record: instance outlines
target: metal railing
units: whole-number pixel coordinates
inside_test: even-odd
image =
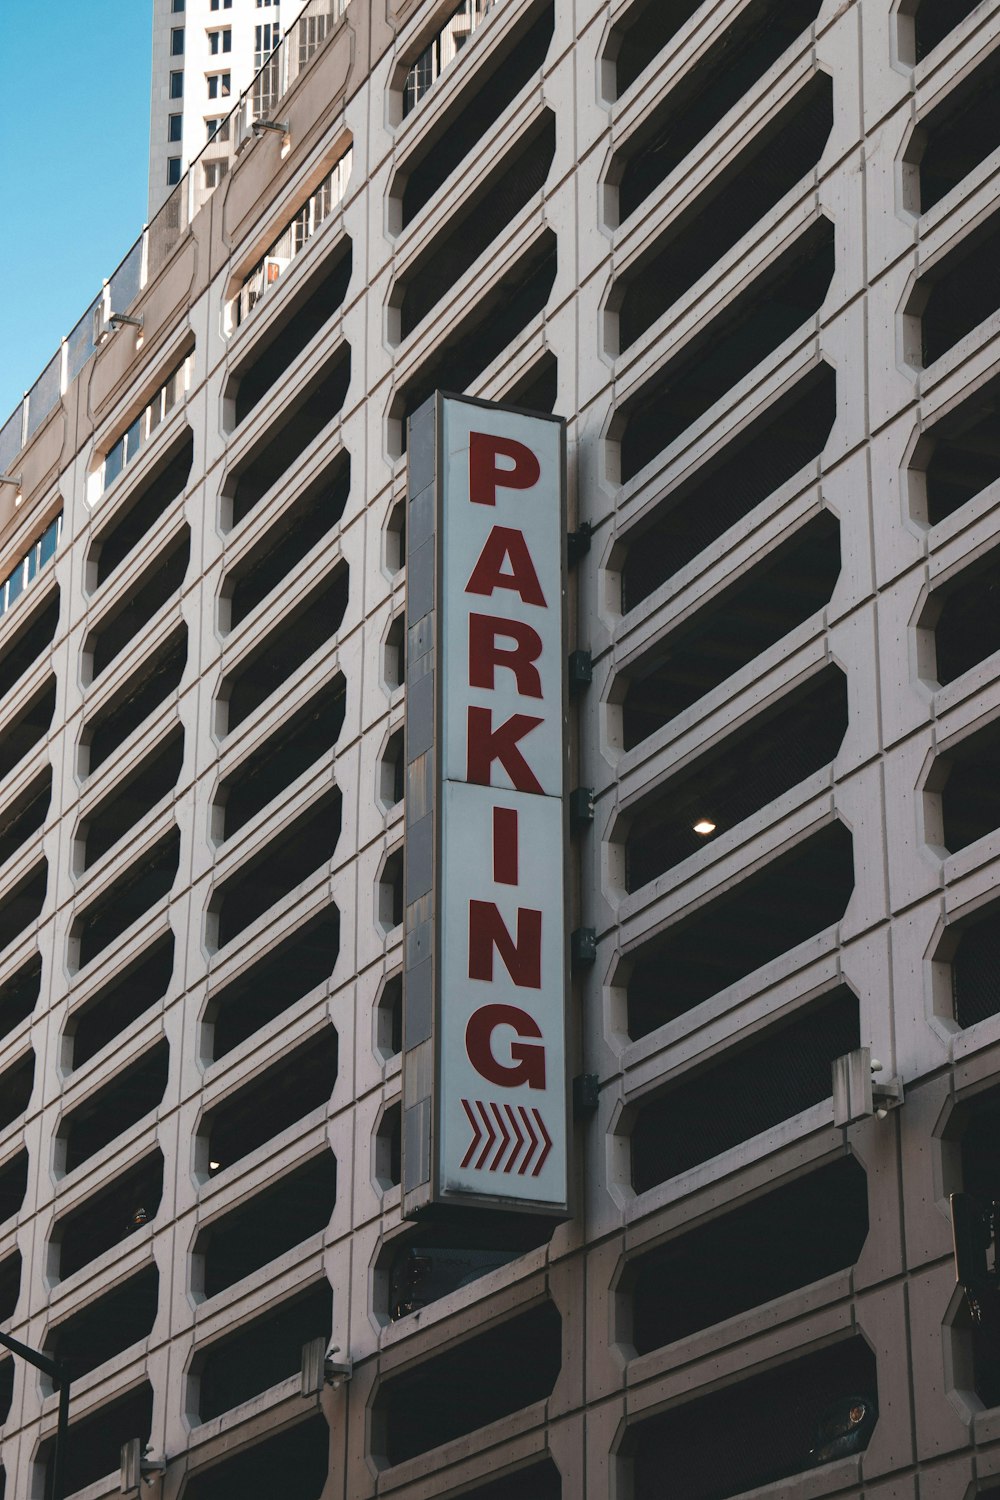
[[[234,159],[252,138],[253,121],[260,117],[256,100],[272,107],[289,89],[345,13],[350,0],[307,0],[307,4],[243,95],[123,259],[0,430],[0,475],[8,474],[17,457],[110,332],[110,314],[127,312],[169,259],[197,213],[225,177]]]
[[[409,114],[456,58],[473,33],[500,0],[461,0],[459,6],[411,66],[405,80],[403,95],[403,117]]]

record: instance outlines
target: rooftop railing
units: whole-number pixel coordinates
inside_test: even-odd
[[[63,395],[112,330],[112,314],[127,314],[148,284],[164,266],[187,231],[193,218],[227,174],[231,164],[253,138],[253,124],[260,119],[262,106],[271,109],[289,89],[343,15],[351,0],[310,0],[247,89],[131,248],[0,430],[0,475],[8,475],[21,451],[59,402]]]

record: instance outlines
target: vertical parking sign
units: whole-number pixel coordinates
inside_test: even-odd
[[[410,427],[407,550],[407,667],[403,1135],[403,1209],[409,1215],[446,1202],[562,1214],[567,1211],[565,824],[566,699],[564,642],[565,452],[562,420],[438,393],[415,414]]]

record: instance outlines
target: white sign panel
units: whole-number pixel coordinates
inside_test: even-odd
[[[564,1211],[567,1199],[566,982],[564,774],[565,752],[563,588],[563,432],[558,421],[444,397],[438,451],[441,506],[439,518],[438,663],[440,747],[437,878],[438,944],[436,1123],[437,1200],[472,1196]]]

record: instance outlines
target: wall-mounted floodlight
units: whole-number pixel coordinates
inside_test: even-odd
[[[326,1385],[336,1389],[352,1377],[352,1361],[349,1357],[345,1359],[336,1359],[341,1350],[336,1344],[328,1348],[326,1339],[318,1338],[307,1342],[302,1349],[301,1382],[301,1395],[305,1397],[316,1396]]]
[[[870,1047],[863,1047],[832,1061],[834,1119],[836,1126],[843,1127],[874,1115],[877,1119],[884,1119],[890,1110],[900,1106],[903,1101],[903,1084],[901,1079],[893,1078],[875,1083],[875,1075],[884,1072],[884,1065],[872,1057]]]
[[[286,137],[289,133],[289,122],[272,121],[265,118],[261,118],[251,121],[251,129],[254,137],[259,137],[266,131],[277,132]]]
[[[141,329],[143,325],[143,319],[142,315],[135,316],[112,311],[108,314],[107,321],[111,327],[116,328],[123,326],[129,326],[137,329]]]
[[[23,498],[22,489],[22,474],[19,473],[15,475],[4,475],[0,476],[0,485],[8,484],[14,486],[16,490],[14,504],[18,507],[21,503]]]
[[[149,1450],[148,1446],[144,1446],[141,1439],[135,1438],[122,1445],[120,1465],[120,1493],[125,1494],[137,1495],[141,1493],[141,1485],[151,1485],[155,1479],[165,1474],[167,1465],[165,1460],[154,1460],[147,1457]]]

